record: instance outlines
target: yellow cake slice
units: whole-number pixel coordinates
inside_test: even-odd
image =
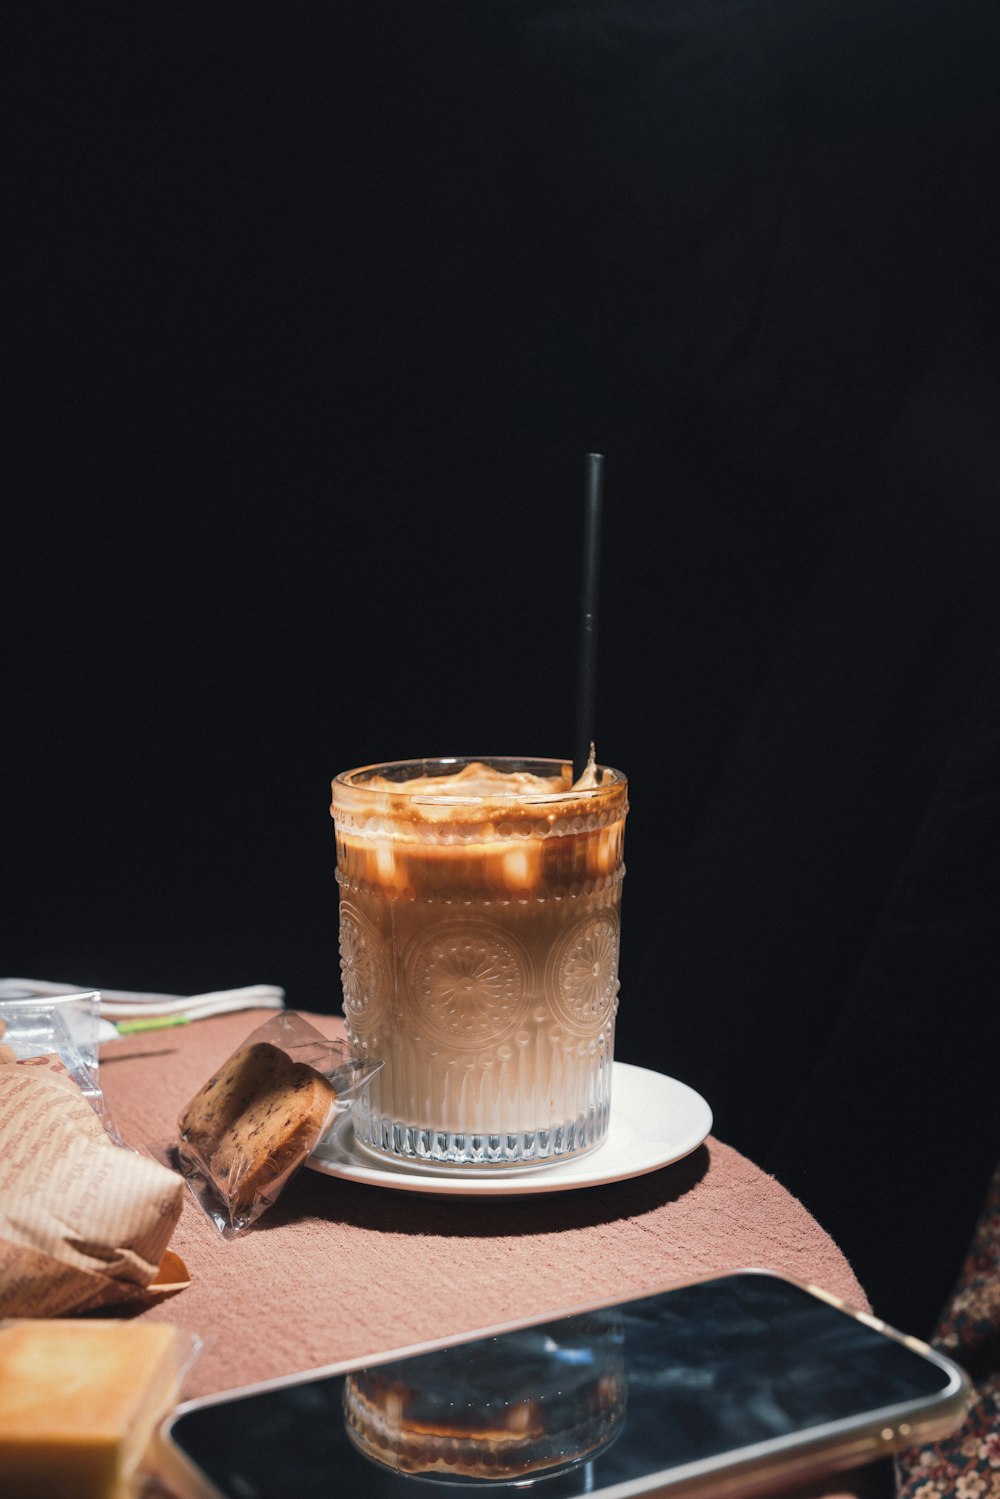
[[[177,1342],[175,1328],[162,1324],[104,1321],[15,1319],[0,1323],[0,1487],[7,1499],[124,1499],[130,1492],[130,1481],[158,1422],[176,1400]]]

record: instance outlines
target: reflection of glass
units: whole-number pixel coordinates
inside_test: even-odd
[[[346,1377],[343,1398],[346,1431],[354,1446],[368,1458],[397,1472],[436,1480],[510,1482],[530,1476],[548,1477],[585,1462],[613,1442],[624,1422],[626,1398],[622,1327],[616,1316],[595,1312],[358,1371]]]
[[[340,958],[347,1029],[356,1048],[384,1065],[352,1115],[357,1141],[378,1153],[450,1167],[542,1166],[593,1149],[605,1138],[609,1120],[615,1018],[618,1006],[619,927],[627,789],[622,773],[598,767],[596,785],[572,789],[570,768],[557,760],[408,761],[345,772],[332,782],[340,903]]]

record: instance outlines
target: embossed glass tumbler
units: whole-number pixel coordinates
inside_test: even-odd
[[[560,761],[488,757],[391,763],[345,772],[332,782],[340,908],[340,956],[347,1030],[355,1047],[384,1064],[352,1111],[357,1142],[380,1155],[445,1167],[521,1167],[554,1163],[597,1147],[606,1135],[610,1112],[627,784],[621,772],[599,766],[592,786],[573,788],[571,767]]]

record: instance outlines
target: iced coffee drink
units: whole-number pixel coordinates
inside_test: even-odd
[[[593,1149],[605,1138],[609,1119],[618,965],[626,780],[620,772],[597,766],[574,788],[570,767],[558,761],[493,759],[400,762],[345,772],[333,781],[344,1013],[353,1045],[384,1064],[352,1113],[358,1143],[380,1154],[430,1165],[491,1168],[541,1166]]]

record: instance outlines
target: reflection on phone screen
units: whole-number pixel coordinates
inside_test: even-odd
[[[326,1499],[333,1493],[373,1495],[375,1499],[418,1499],[424,1485],[446,1485],[455,1493],[536,1488],[551,1499],[566,1499],[771,1441],[927,1401],[950,1387],[949,1371],[789,1282],[767,1274],[723,1277],[644,1299],[336,1376],[327,1376],[191,1411],[175,1422],[174,1438],[223,1493],[238,1499]]]

